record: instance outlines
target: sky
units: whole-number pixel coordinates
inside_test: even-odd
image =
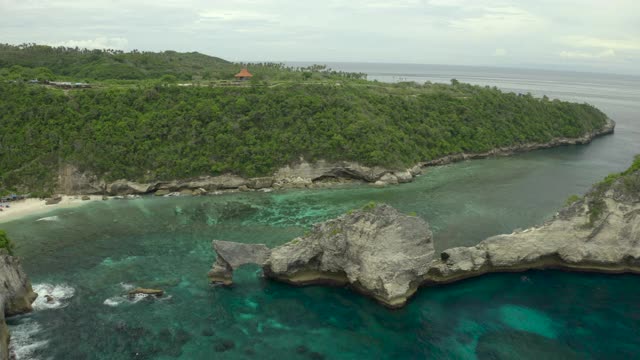
[[[640,0],[351,0],[347,1],[325,0],[0,0],[0,42],[15,44],[32,43],[78,47],[158,51],[162,50],[195,51],[235,61],[262,61],[369,62],[499,66],[604,72],[640,75]]]

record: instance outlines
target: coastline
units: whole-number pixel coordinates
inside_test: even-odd
[[[11,221],[20,219],[31,215],[44,214],[50,211],[58,209],[78,207],[91,202],[102,200],[102,196],[94,195],[90,196],[88,200],[82,200],[80,196],[72,196],[64,195],[58,204],[46,205],[44,199],[40,199],[30,198],[9,203],[11,207],[0,212],[0,224]]]
[[[597,137],[614,133],[616,123],[609,118],[607,123],[600,129],[577,138],[556,138],[546,143],[531,143],[493,149],[483,153],[462,153],[449,155],[416,164],[413,168],[400,171],[378,167],[369,168],[356,163],[344,162],[331,163],[323,161],[313,164],[304,162],[284,167],[275,172],[273,177],[267,177],[246,179],[235,175],[228,174],[215,177],[143,184],[120,179],[112,184],[101,183],[99,187],[105,190],[86,192],[88,188],[71,190],[74,186],[63,186],[62,199],[58,204],[46,205],[44,199],[26,199],[10,203],[11,207],[0,212],[0,224],[36,214],[43,214],[56,209],[77,207],[98,200],[102,200],[105,192],[111,196],[152,195],[169,196],[173,195],[190,196],[235,192],[256,191],[267,191],[287,189],[309,189],[335,187],[351,183],[357,183],[380,187],[410,182],[426,168],[445,165],[461,161],[487,158],[494,156],[509,156],[520,153],[562,146],[587,144]],[[76,182],[79,178],[86,179],[83,173],[64,177],[67,184]],[[89,200],[82,200],[80,196],[89,196]],[[95,190],[98,186],[88,187]]]

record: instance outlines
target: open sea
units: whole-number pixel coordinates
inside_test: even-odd
[[[148,198],[97,202],[1,224],[18,245],[17,252],[39,295],[34,313],[8,319],[18,359],[493,359],[632,359],[640,357],[640,276],[583,274],[548,271],[490,275],[445,286],[422,288],[404,309],[391,311],[347,289],[315,286],[299,288],[264,280],[254,265],[236,271],[234,288],[210,287],[206,275],[215,257],[210,244],[213,239],[266,244],[273,247],[297,237],[313,224],[373,201],[388,203],[405,212],[413,211],[431,223],[437,250],[476,243],[489,236],[538,224],[553,215],[571,194],[580,194],[609,173],[624,170],[640,150],[640,78],[629,76],[452,66],[330,63],[333,69],[368,73],[371,80],[388,81],[448,82],[452,78],[469,83],[596,105],[618,123],[615,134],[595,139],[592,144],[537,151],[515,156],[470,161],[429,169],[413,183],[379,189],[363,185],[332,189],[245,193],[189,198]],[[167,295],[161,299],[127,298],[126,291],[137,286],[164,289]],[[52,293],[58,301],[48,305],[42,297]]]

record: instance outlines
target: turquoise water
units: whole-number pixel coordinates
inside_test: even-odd
[[[640,276],[624,275],[575,274],[552,271],[492,275],[445,286],[422,289],[404,309],[391,311],[346,289],[318,287],[296,288],[262,279],[258,267],[244,267],[235,274],[236,285],[231,289],[209,286],[206,276],[215,256],[210,247],[212,238],[277,246],[303,233],[313,223],[325,220],[372,201],[389,203],[405,212],[415,212],[431,224],[437,249],[474,244],[486,237],[537,224],[552,216],[570,194],[580,194],[608,173],[627,168],[634,153],[640,153],[639,95],[615,81],[599,86],[548,85],[554,96],[595,103],[619,123],[615,135],[596,139],[591,145],[566,147],[503,158],[470,161],[428,170],[413,183],[379,189],[366,186],[353,186],[337,189],[234,194],[192,198],[149,198],[100,202],[0,224],[18,244],[18,252],[39,293],[54,293],[61,302],[51,305],[38,301],[34,313],[9,320],[19,359],[427,359],[636,359],[640,351]],[[124,294],[133,286],[162,288],[167,292],[163,300],[129,299]],[[520,79],[521,89],[536,88]]]
[[[28,335],[23,342],[39,345],[25,350],[23,358],[86,359],[209,359],[214,353],[216,358],[307,359],[422,358],[507,359],[526,355],[532,358],[628,358],[640,350],[637,340],[640,333],[640,276],[610,276],[541,272],[489,276],[448,286],[423,289],[404,310],[390,311],[346,289],[316,287],[296,288],[261,279],[258,267],[244,267],[235,275],[236,285],[231,289],[210,286],[205,276],[215,257],[209,245],[212,239],[264,243],[274,247],[303,233],[308,226],[374,200],[391,204],[404,211],[415,211],[432,222],[438,248],[475,243],[490,234],[540,222],[564,201],[560,194],[569,192],[565,189],[542,191],[550,185],[541,183],[540,171],[556,173],[564,167],[565,157],[580,156],[584,146],[526,154],[518,157],[472,161],[430,170],[414,183],[385,189],[358,186],[341,189],[271,193],[246,193],[194,198],[150,198],[90,203],[80,208],[60,210],[44,215],[19,220],[3,225],[19,245],[18,251],[34,283],[56,285],[58,294],[75,293],[58,308],[48,309],[43,304],[34,314],[10,320],[15,333]],[[163,300],[130,301],[124,295],[131,286],[162,288],[168,294]]]

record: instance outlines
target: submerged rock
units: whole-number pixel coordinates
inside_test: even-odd
[[[159,289],[136,288],[136,289],[129,291],[128,294],[131,297],[141,294],[142,295],[146,295],[158,297],[162,297],[164,295],[164,291]]]
[[[566,344],[562,342],[532,333],[523,331],[515,331],[510,329],[505,331],[490,332],[481,336],[478,341],[475,352],[479,359],[485,359],[506,360],[515,358],[525,360],[535,360],[539,359],[552,360],[577,360],[583,358]]]

